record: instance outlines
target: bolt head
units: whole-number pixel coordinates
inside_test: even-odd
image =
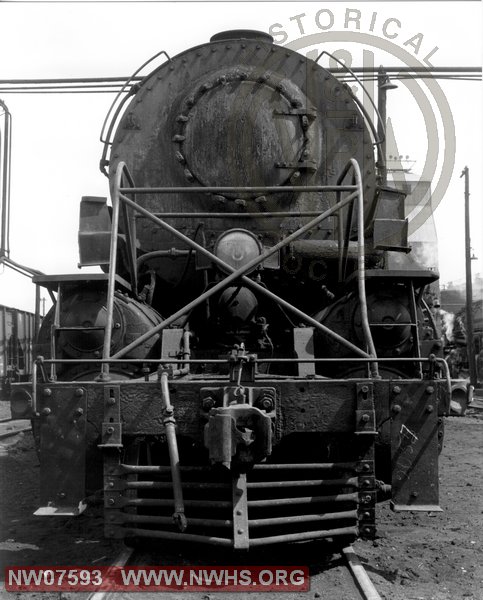
[[[202,404],[203,410],[208,411],[215,406],[215,400],[210,396],[204,398]]]
[[[263,397],[260,403],[261,406],[264,410],[269,411],[273,410],[273,401],[270,397],[266,396],[264,397]]]
[[[367,414],[363,414],[361,418],[362,422],[366,423],[369,422],[370,418],[371,417]]]
[[[51,409],[48,407],[46,407],[42,409],[41,414],[46,416],[51,414]]]
[[[49,388],[45,388],[44,390],[43,388],[42,395],[45,397],[50,397],[52,393],[51,389]]]
[[[400,413],[401,411],[402,410],[400,405],[396,404],[392,406],[392,409],[391,409],[393,413]]]
[[[114,428],[113,427],[109,427],[106,429],[106,433],[110,435],[114,432]]]
[[[75,391],[75,396],[80,397],[82,397],[84,394],[84,390],[81,388],[77,388]]]
[[[110,498],[108,501],[108,504],[112,506],[113,505],[115,504],[115,500],[114,498]]]
[[[426,412],[428,413],[432,413],[434,410],[434,409],[433,405],[428,405],[426,408]]]
[[[432,386],[427,386],[426,391],[425,389],[426,393],[426,394],[430,395],[434,393],[434,387]]]
[[[400,386],[394,386],[392,390],[393,394],[395,394],[396,395],[401,393],[401,391],[402,391]]]

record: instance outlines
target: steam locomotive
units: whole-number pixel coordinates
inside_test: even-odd
[[[109,177],[111,199],[87,196],[80,201],[80,265],[102,267],[97,274],[37,276],[34,281],[56,295],[56,303],[41,325],[31,383],[13,385],[12,412],[19,417],[31,416],[40,457],[41,515],[78,515],[93,497],[103,497],[106,537],[140,541],[151,538],[213,544],[237,549],[321,538],[337,540],[375,537],[376,501],[390,497],[394,510],[438,511],[438,455],[449,398],[447,365],[442,358],[441,334],[424,299],[424,290],[439,276],[415,263],[408,245],[403,193],[381,182],[381,165],[374,155],[375,129],[352,90],[319,64],[274,42],[267,33],[240,30],[218,33],[207,43],[168,58],[148,76],[134,82],[108,118],[101,169]]]

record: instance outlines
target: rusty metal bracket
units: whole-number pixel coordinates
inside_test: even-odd
[[[357,405],[355,423],[355,435],[369,435],[376,436],[377,434],[375,420],[375,416],[373,390],[373,385],[370,383],[357,383],[357,394],[356,401]]]
[[[117,448],[122,448],[122,428],[120,416],[120,386],[106,385],[104,388],[104,421],[102,424],[101,444],[97,445],[100,449]]]

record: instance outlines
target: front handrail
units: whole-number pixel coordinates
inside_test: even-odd
[[[160,56],[165,56],[168,62],[172,60],[165,50],[157,53],[140,66],[125,82],[113,101],[104,120],[101,130],[100,136],[100,140],[103,145],[103,150],[100,162],[100,171],[107,176],[106,168],[109,164],[108,155],[109,149],[112,144],[112,138],[114,130],[123,109],[126,103],[136,92],[142,84],[144,80],[156,73],[165,63],[163,63],[159,66],[151,73],[139,81],[138,74],[150,63]],[[126,95],[118,102],[124,92]],[[134,81],[137,81],[132,85],[130,84]]]
[[[222,187],[211,188],[197,187],[177,188],[173,187],[141,188],[134,187],[132,178],[125,163],[118,164],[113,184],[112,203],[113,207],[112,218],[106,328],[104,342],[101,380],[109,377],[109,359],[118,359],[149,339],[235,280],[240,279],[248,286],[271,299],[352,351],[359,356],[372,359],[370,363],[371,377],[378,378],[377,357],[369,325],[365,292],[365,277],[364,264],[365,258],[363,218],[364,212],[362,181],[359,165],[355,159],[350,159],[335,186],[271,186],[248,188]],[[201,295],[112,356],[110,354],[112,331],[115,279],[117,263],[117,242],[119,227],[119,217],[121,204],[146,217],[190,247],[206,257],[229,273],[224,279]],[[226,263],[211,252],[132,200],[125,194],[166,193],[180,192],[195,193],[199,192],[210,193],[212,189],[239,192],[255,191],[263,193],[282,193],[288,191],[311,191],[316,192],[337,191],[339,200],[334,206],[320,214],[251,261],[237,270]],[[340,211],[347,205],[357,202],[358,218],[358,286],[363,324],[364,341],[367,351],[360,348],[302,311],[246,276],[251,271],[271,256],[307,232],[332,215],[340,215]],[[354,180],[352,185],[341,184],[350,171]],[[132,186],[127,188],[122,185],[124,176]],[[344,190],[352,193],[340,200],[340,194]],[[342,257],[341,241],[339,238],[339,250]]]
[[[44,365],[58,364],[69,365],[84,364],[97,365],[107,363],[111,365],[125,365],[126,360],[113,358],[103,359],[48,359],[39,356],[34,363],[34,372],[32,378],[32,389],[35,404],[37,395],[37,364],[41,368],[44,384],[48,381],[49,385],[56,383],[47,379],[43,370]],[[317,358],[258,358],[253,357],[253,364],[303,364],[310,363],[314,364],[335,363],[339,364],[343,363],[368,364],[374,360],[372,357],[331,358],[327,357]],[[439,364],[444,372],[444,378],[451,398],[451,376],[447,361],[443,358],[429,356],[431,357],[378,357],[377,362],[381,364],[402,364],[406,363],[431,364]],[[129,363],[135,365],[177,365],[182,362],[185,366],[229,364],[229,359],[191,359],[169,358],[144,358],[142,359],[129,359]],[[305,379],[305,376],[286,375],[288,376],[277,375],[277,378],[294,379]],[[273,376],[261,373],[258,378],[265,379]],[[328,379],[321,376],[320,379]],[[66,384],[62,380],[60,384]]]

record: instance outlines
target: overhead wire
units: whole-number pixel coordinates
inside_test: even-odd
[[[128,92],[132,86],[137,84],[146,77],[116,77],[29,79],[0,79],[0,94],[55,93],[118,93],[123,90]],[[482,69],[478,67],[414,67],[384,67],[383,71],[391,76],[391,80],[414,79],[438,79],[448,81],[482,81]],[[355,73],[361,73],[359,79],[364,82],[377,81],[377,75],[380,69],[371,67],[359,67],[353,69]],[[344,82],[348,83],[356,80],[342,69],[327,69]]]

